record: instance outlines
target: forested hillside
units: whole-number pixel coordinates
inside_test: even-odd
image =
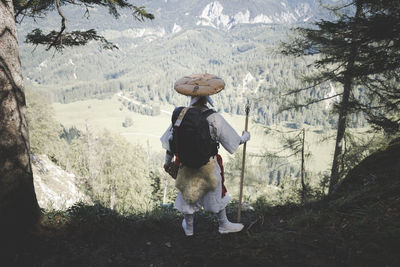
[[[277,113],[279,107],[284,104],[283,94],[286,88],[296,88],[300,86],[299,76],[309,72],[306,60],[287,58],[277,54],[273,47],[287,30],[286,26],[244,26],[238,28],[227,36],[221,36],[221,33],[213,29],[201,28],[179,33],[168,38],[161,39],[161,43],[147,45],[146,41],[139,45],[132,51],[123,47],[118,51],[98,51],[95,45],[64,52],[58,60],[44,59],[39,47],[32,56],[39,58],[29,61],[32,66],[26,66],[30,86],[37,88],[47,94],[55,101],[64,103],[96,97],[108,97],[120,91],[131,94],[135,99],[144,103],[167,103],[175,105],[187,105],[186,98],[178,95],[172,88],[177,78],[189,73],[203,72],[214,73],[224,78],[227,89],[214,97],[219,109],[235,114],[243,114],[246,98],[252,101],[252,113],[257,114],[256,120],[267,125],[283,122],[308,123],[306,124],[328,126],[334,122],[329,116],[329,102],[314,106],[304,110],[302,115],[292,112]],[[326,96],[335,93],[335,85],[328,85],[317,89],[310,95],[303,95],[299,100],[319,95]],[[354,125],[363,126],[366,121],[360,116],[354,118]],[[249,41],[243,34],[250,34],[253,39]],[[221,45],[215,46],[215,41]],[[39,66],[33,66],[39,62]]]
[[[175,81],[186,74],[207,72],[221,76],[226,81],[226,91],[214,97],[219,109],[235,114],[243,114],[246,98],[252,101],[252,112],[255,116],[256,121],[268,125],[284,122],[299,124],[322,125],[329,128],[334,124],[334,118],[329,116],[329,103],[323,103],[304,109],[302,113],[287,112],[277,113],[286,100],[282,97],[287,89],[299,88],[300,84],[300,77],[312,71],[308,68],[309,60],[284,57],[277,52],[277,45],[288,37],[288,30],[297,23],[304,23],[304,16],[314,20],[329,13],[322,14],[315,1],[293,1],[280,3],[257,1],[251,5],[240,2],[233,5],[228,1],[211,2],[201,1],[186,3],[169,1],[162,3],[143,3],[159,15],[157,20],[143,24],[128,26],[125,22],[127,18],[124,14],[117,23],[111,21],[100,26],[101,34],[118,46],[118,50],[109,51],[101,49],[93,43],[83,48],[65,49],[61,54],[55,55],[41,47],[34,48],[24,43],[21,48],[21,56],[27,86],[48,94],[52,100],[63,103],[96,97],[108,97],[120,91],[130,93],[135,99],[144,103],[167,103],[175,105],[185,105],[188,101],[172,89]],[[228,29],[213,26],[216,22],[210,26],[197,23],[199,19],[207,19],[221,18],[222,14],[232,18],[237,23]],[[327,84],[316,88],[310,95],[305,94],[299,97],[299,101],[318,96],[328,96],[336,93],[336,84]],[[235,14],[248,12],[251,19],[261,14],[265,16],[278,16],[281,20],[263,21],[240,20]],[[105,10],[95,9],[88,12],[92,12],[91,24],[100,19]],[[352,126],[362,126],[366,123],[362,116],[354,115],[352,122]],[[78,27],[83,21],[70,9],[66,10],[67,14],[78,19],[72,23],[71,27]],[[32,28],[32,24],[22,24],[20,29],[22,34]],[[49,20],[55,23],[55,18],[49,15]],[[175,30],[170,29],[171,25],[175,25]],[[288,16],[294,19],[284,20]]]
[[[65,208],[78,201],[82,201],[86,203],[98,203],[122,213],[131,212],[135,210],[146,211],[160,204],[163,200],[151,194],[153,190],[156,195],[163,191],[162,181],[165,181],[166,175],[159,172],[162,155],[151,151],[145,152],[141,144],[131,144],[123,137],[103,128],[99,129],[95,128],[88,122],[84,128],[79,129],[75,127],[65,128],[54,118],[54,111],[44,97],[29,91],[27,93],[28,120],[30,131],[32,158],[35,168],[34,176],[37,196],[44,209]],[[59,167],[59,171],[50,171],[54,167],[44,161],[50,161]],[[167,195],[163,201],[170,201],[170,197],[173,193],[171,186]],[[61,173],[65,171],[76,177],[72,179]],[[57,197],[48,192],[47,188],[59,193]],[[72,187],[67,185],[73,183]]]

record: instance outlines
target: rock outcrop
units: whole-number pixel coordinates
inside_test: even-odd
[[[82,191],[78,186],[78,180],[75,175],[64,170],[55,164],[45,155],[31,155],[35,190],[40,208],[48,210],[54,209],[59,210],[63,210],[67,209],[78,202],[90,203],[90,198],[82,192]]]

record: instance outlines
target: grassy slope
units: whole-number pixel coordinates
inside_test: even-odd
[[[243,212],[243,221],[247,226],[241,233],[226,235],[218,235],[215,217],[207,213],[198,213],[195,220],[195,229],[196,235],[192,238],[186,238],[180,226],[182,217],[170,208],[159,208],[148,214],[138,214],[124,217],[98,206],[91,207],[77,206],[66,213],[48,213],[44,215],[41,230],[28,238],[21,246],[13,261],[15,265],[44,266],[246,266],[399,266],[400,258],[398,251],[400,244],[400,144],[397,143],[366,159],[351,172],[333,197],[303,206],[292,206],[268,207],[262,201],[254,203],[255,211]],[[230,207],[228,214],[231,218],[235,216],[234,207]]]

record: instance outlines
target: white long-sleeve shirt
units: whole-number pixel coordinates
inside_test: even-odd
[[[214,113],[207,117],[209,125],[211,138],[219,143],[231,154],[233,154],[241,143],[241,138],[228,122],[218,113]],[[161,138],[162,147],[168,151],[171,151],[170,147],[170,143],[169,141],[172,137],[173,132],[173,128],[172,124],[171,124]]]

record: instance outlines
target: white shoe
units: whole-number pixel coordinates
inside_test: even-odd
[[[232,233],[236,232],[240,232],[244,227],[244,225],[240,223],[234,223],[228,222],[221,226],[219,226],[219,233],[224,234]]]
[[[182,222],[182,227],[184,231],[186,236],[193,236],[193,225],[192,227],[188,227],[186,223],[186,221],[184,218]]]

